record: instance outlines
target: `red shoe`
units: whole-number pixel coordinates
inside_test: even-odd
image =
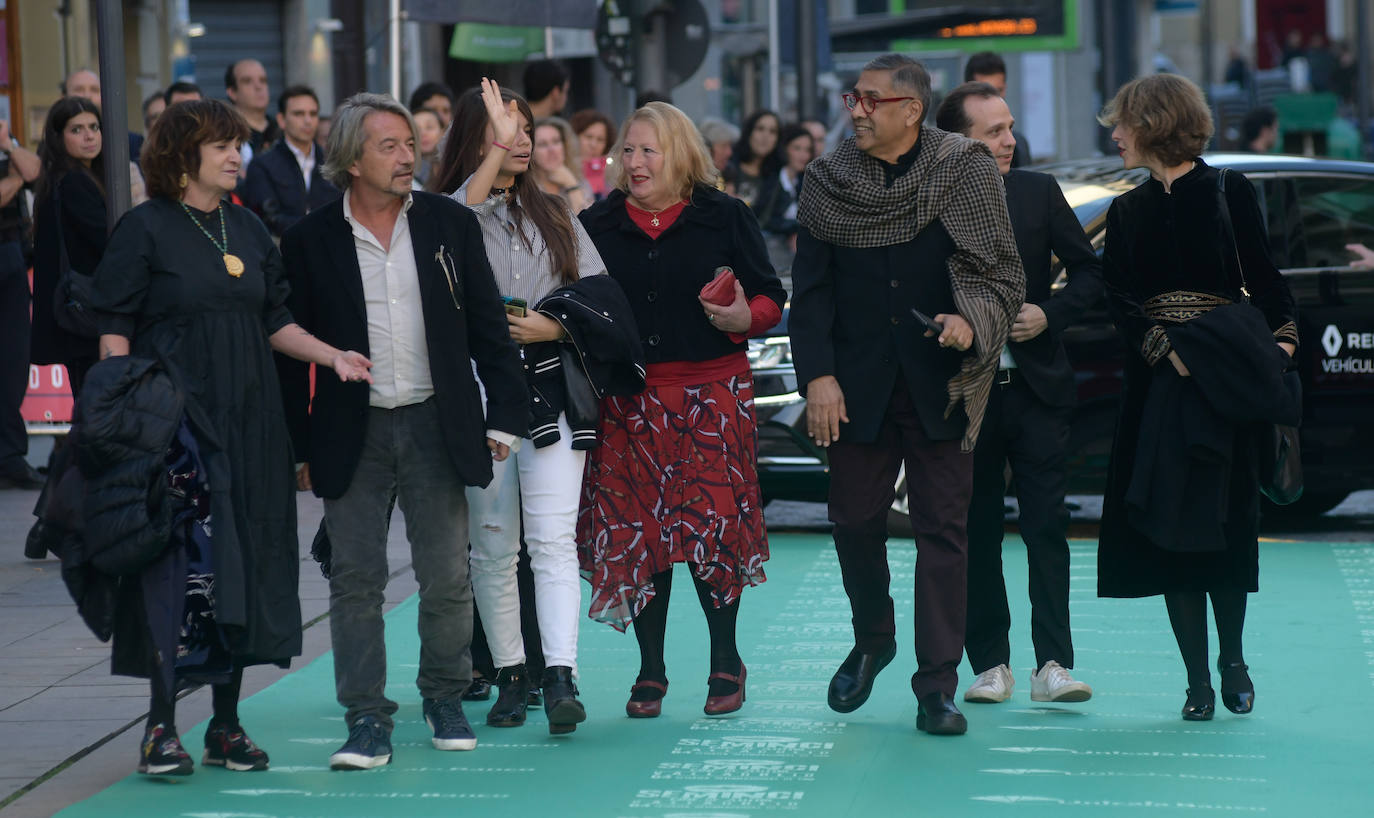
[[[662,683],[652,680],[642,680],[636,682],[631,689],[631,698],[626,705],[627,716],[634,718],[657,718],[661,713],[662,696],[666,696],[667,682]],[[638,701],[633,699],[634,692],[642,688],[650,688],[659,690],[662,695],[657,699]]]
[[[741,669],[738,676],[721,672],[712,673],[708,678],[708,686],[710,681],[718,679],[736,684],[738,688],[734,693],[724,696],[708,696],[704,709],[705,715],[722,715],[737,711],[741,708],[746,698],[745,693],[745,684],[747,676],[747,669],[741,662]]]

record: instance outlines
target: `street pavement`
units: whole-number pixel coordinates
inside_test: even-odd
[[[56,559],[36,561],[23,558],[23,546],[37,492],[0,491],[0,811],[4,818],[45,817],[85,799],[130,774],[136,763],[137,746],[149,702],[145,681],[110,675],[109,646],[96,640],[78,617],[60,576]],[[300,596],[305,629],[304,654],[294,665],[298,667],[330,650],[327,613],[328,585],[307,553],[323,511],[316,497],[298,494],[302,554]],[[1374,543],[1374,490],[1355,494],[1345,504],[1319,519],[1268,531],[1272,537]],[[388,609],[416,591],[402,521],[397,514],[387,545],[393,576],[386,596]],[[769,528],[825,530],[824,505],[776,502],[768,507]],[[178,705],[178,725],[189,727],[210,716],[209,689],[190,692]],[[1076,537],[1090,537],[1100,498],[1074,498]],[[258,666],[244,674],[245,697],[277,681],[290,671]],[[187,747],[198,760],[200,747]],[[332,690],[319,690],[319,696],[332,696]]]

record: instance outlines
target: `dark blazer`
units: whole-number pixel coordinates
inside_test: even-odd
[[[1053,175],[1013,169],[1005,177],[1008,209],[1017,245],[1026,275],[1026,302],[1040,306],[1046,314],[1048,328],[1039,335],[1025,342],[1009,342],[1009,348],[1019,370],[1037,397],[1050,406],[1071,406],[1075,400],[1074,375],[1062,342],[1062,331],[1102,298],[1103,288],[1100,262]],[[1064,263],[1068,279],[1067,285],[1055,294],[1051,295],[1051,253]]]
[[[318,146],[312,146],[315,155],[316,163],[312,171],[310,188],[307,193],[299,164],[284,138],[277,141],[271,149],[253,159],[249,165],[242,193],[244,203],[261,217],[272,235],[280,237],[285,230],[309,212],[319,208],[340,197],[340,191],[322,176],[323,155]]]
[[[927,436],[934,441],[961,439],[968,419],[961,407],[945,418],[949,381],[958,371],[965,353],[940,346],[910,314],[913,307],[929,316],[956,312],[947,261],[957,248],[939,220],[933,221],[909,242],[873,248],[843,247],[816,239],[805,227],[799,228],[796,259],[792,271],[794,289],[788,326],[800,390],[804,396],[808,384],[817,377],[833,375],[844,393],[849,423],[841,426],[841,441],[869,444],[876,439],[897,380],[903,378]]]
[[[76,359],[95,359],[96,343],[67,332],[57,325],[53,311],[54,294],[60,271],[59,225],[71,269],[86,275],[93,274],[104,253],[108,236],[105,196],[93,176],[85,172],[69,171],[53,184],[54,195],[36,203],[35,231],[31,361],[38,364],[65,364]]]
[[[696,296],[714,277],[718,266],[731,266],[748,299],[766,295],[781,308],[787,296],[770,262],[756,218],[746,204],[712,188],[698,185],[680,216],[655,241],[634,224],[626,209],[626,194],[616,190],[578,215],[613,279],[623,288],[639,331],[647,363],[712,360],[746,349],[746,342],[733,340],[710,324]]]
[[[488,428],[523,436],[530,421],[528,391],[474,213],[447,197],[415,191],[408,219],[419,279],[431,375],[440,414],[445,422],[443,443],[461,480],[468,485],[486,486],[493,476],[485,432]],[[340,198],[305,217],[282,236],[282,256],[292,291],[287,303],[298,324],[338,349],[370,353],[364,291],[352,233]],[[309,462],[316,495],[335,500],[346,492],[360,457],[367,423],[370,385],[342,382],[329,371],[320,371],[311,402],[306,367],[283,367],[283,392],[288,424],[298,459]],[[486,389],[485,419],[477,380],[472,376],[472,360]],[[451,288],[440,257],[456,275]]]

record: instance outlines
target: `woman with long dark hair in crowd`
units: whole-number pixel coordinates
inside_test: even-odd
[[[86,98],[71,96],[60,99],[49,109],[38,154],[42,162],[42,173],[37,183],[34,220],[35,237],[31,359],[34,364],[64,364],[74,397],[79,394],[87,371],[97,360],[96,338],[79,336],[58,325],[54,312],[54,300],[61,298],[57,287],[65,266],[78,275],[91,276],[105,251],[108,230],[104,176],[103,139],[100,110]]]
[[[236,111],[220,101],[190,101],[169,106],[156,120],[141,154],[152,199],[122,217],[94,274],[91,304],[99,316],[101,367],[115,366],[111,358],[130,355],[159,361],[187,402],[187,413],[209,426],[196,441],[207,465],[198,482],[209,485],[201,497],[188,483],[177,484],[197,511],[191,528],[204,533],[173,542],[164,555],[182,559],[179,574],[168,562],[147,568],[165,573],[158,599],[177,611],[198,561],[210,572],[199,576],[210,607],[193,610],[214,620],[209,656],[223,655],[223,662],[190,677],[181,660],[179,616],[156,619],[139,604],[120,604],[113,661],[114,672],[151,678],[152,696],[138,770],[147,774],[186,775],[194,769],[175,728],[176,690],[192,679],[213,684],[213,715],[205,735],[202,763],[239,771],[267,769],[269,757],[248,738],[238,721],[237,705],[245,666],[266,663],[285,665],[301,651],[294,465],[272,350],[331,369],[342,380],[369,380],[370,362],[357,352],[341,352],[301,330],[284,306],[288,291],[279,251],[261,221],[250,210],[224,202],[239,180],[240,146],[249,138],[249,126]],[[154,581],[133,578],[133,600],[152,601]]]
[[[740,130],[740,135],[724,173],[727,186],[733,189],[733,195],[752,205],[757,198],[759,187],[764,180],[776,173],[781,164],[777,155],[781,123],[777,114],[769,110],[759,110],[747,117]]]
[[[800,195],[804,171],[813,156],[813,136],[807,128],[798,124],[788,124],[782,131],[777,152],[781,168],[773,175],[762,181],[757,198],[752,207],[764,232],[772,264],[779,270],[789,270],[794,256],[797,230],[797,205]]]
[[[1210,598],[1218,636],[1222,702],[1231,712],[1250,713],[1256,696],[1242,650],[1247,594],[1257,591],[1259,498],[1256,432],[1298,409],[1280,379],[1298,344],[1293,295],[1268,254],[1269,243],[1253,186],[1239,173],[1221,174],[1198,157],[1212,136],[1212,121],[1204,94],[1190,81],[1168,73],[1137,78],[1123,87],[1098,117],[1110,128],[1126,168],[1148,168],[1151,177],[1113,202],[1108,212],[1103,266],[1109,307],[1128,348],[1124,390],[1105,495],[1099,547],[1099,595],[1110,597],[1163,595],[1188,676],[1184,720],[1211,720],[1216,705],[1208,661],[1207,604]]]
[[[455,105],[454,119],[441,162],[438,188],[476,211],[497,285],[508,302],[510,334],[519,345],[529,380],[532,427],[508,460],[494,464],[494,478],[487,487],[468,489],[472,585],[497,674],[498,697],[487,717],[488,725],[507,727],[525,723],[529,689],[541,687],[550,733],[571,733],[586,716],[576,688],[578,624],[581,602],[575,534],[585,451],[594,441],[592,419],[580,426],[566,398],[576,360],[569,341],[577,338],[576,314],[607,287],[615,289],[593,244],[563,198],[544,191],[531,163],[535,130],[529,106],[524,99],[484,79],[482,87],[463,94]],[[539,637],[545,667],[540,680],[530,680],[521,630],[522,604],[517,583],[517,560],[521,550],[522,526],[533,582]],[[598,323],[625,317],[622,295],[620,312],[601,305],[594,312]],[[559,308],[557,320],[539,308],[555,297],[580,309]],[[603,357],[608,351],[581,338],[581,352]]]
[[[744,204],[715,189],[716,172],[696,127],[679,108],[653,101],[633,113],[623,127],[616,150],[615,190],[580,216],[611,274],[628,295],[648,361],[648,387],[642,394],[603,400],[599,445],[589,457],[577,537],[583,574],[592,583],[591,617],[622,630],[633,622],[642,662],[625,709],[631,717],[658,717],[668,685],[663,655],[673,564],[687,562],[710,633],[710,668],[705,712],[713,716],[739,710],[745,698],[746,670],[737,647],[735,631],[742,588],[763,582],[768,549],[756,464],[757,431],[746,340],[778,323],[785,294],[770,264],[756,220]],[[700,294],[717,277],[723,285],[708,302]]]

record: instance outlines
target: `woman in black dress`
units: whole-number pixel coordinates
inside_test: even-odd
[[[1208,663],[1206,600],[1211,599],[1220,645],[1218,664],[1223,704],[1235,713],[1247,713],[1253,708],[1254,692],[1241,645],[1248,593],[1258,590],[1258,485],[1254,426],[1224,417],[1203,431],[1211,410],[1197,413],[1183,425],[1168,426],[1168,411],[1154,412],[1164,394],[1184,396],[1216,365],[1216,356],[1197,356],[1190,334],[1230,315],[1249,316],[1259,333],[1250,361],[1257,361],[1252,384],[1276,376],[1297,348],[1294,300],[1270,257],[1268,240],[1253,188],[1240,174],[1228,173],[1224,195],[1234,228],[1234,246],[1223,230],[1218,171],[1197,158],[1213,133],[1205,97],[1193,83],[1173,74],[1143,76],[1123,87],[1098,119],[1112,131],[1126,168],[1148,167],[1152,178],[1114,200],[1107,217],[1104,271],[1110,311],[1127,345],[1125,385],[1107,485],[1099,545],[1099,596],[1134,597],[1163,594],[1189,679],[1184,719],[1205,721],[1213,716],[1215,699]],[[1185,453],[1172,473],[1142,469],[1173,452]],[[1187,458],[1184,442],[1216,451],[1207,463]],[[1236,304],[1247,286],[1254,308]],[[1194,501],[1200,496],[1210,496],[1211,506]]]
[[[214,715],[206,733],[203,763],[238,770],[266,770],[268,759],[238,725],[237,704],[244,666],[266,662],[284,666],[301,651],[294,462],[271,350],[333,369],[340,380],[370,380],[370,362],[358,352],[340,352],[300,329],[284,306],[288,291],[278,250],[257,216],[224,200],[238,179],[240,146],[250,134],[243,117],[219,100],[177,103],[159,116],[141,152],[151,199],[122,217],[95,272],[93,306],[101,316],[100,358],[130,354],[162,361],[192,407],[205,417],[228,466],[229,503],[213,510],[214,616],[234,660],[227,680],[214,686]],[[153,774],[190,774],[193,764],[179,742],[174,722],[175,683],[168,690],[150,665],[153,657],[123,655],[116,644],[115,671],[152,678],[153,696],[138,771]],[[218,477],[208,474],[212,490]]]
[[[35,239],[31,361],[41,365],[64,364],[74,398],[80,390],[86,371],[96,362],[96,339],[70,333],[55,323],[53,302],[66,251],[66,262],[76,273],[91,276],[103,255],[107,236],[107,212],[103,182],[104,168],[100,110],[84,97],[65,97],[50,107],[38,153],[43,166],[36,190],[34,227]]]

